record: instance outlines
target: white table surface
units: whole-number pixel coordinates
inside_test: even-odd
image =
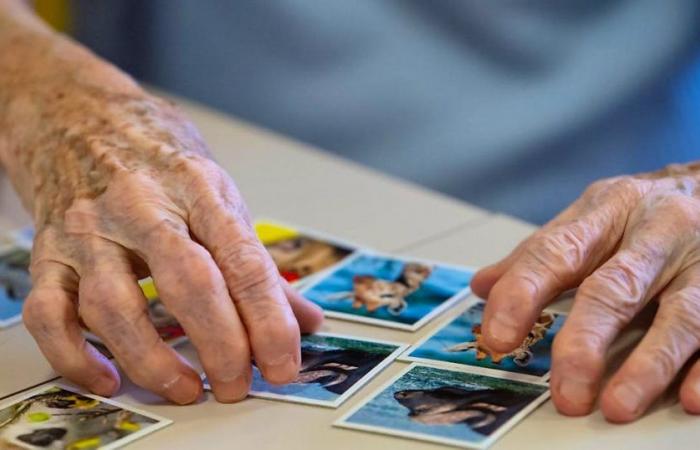
[[[196,105],[178,100],[199,127],[217,159],[233,176],[245,196],[254,215],[314,228],[377,249],[457,264],[480,266],[495,261],[534,230],[533,226],[508,217],[494,214],[369,170]],[[218,404],[209,393],[197,404],[184,407],[170,405],[127,382],[115,398],[174,420],[174,424],[132,444],[133,449],[251,448],[260,449],[363,449],[386,448],[425,449],[442,447],[434,444],[330,427],[331,423],[359,401],[405,367],[405,363],[395,362],[337,410],[251,398],[237,404]],[[580,449],[625,448],[644,449],[700,447],[700,419],[685,415],[672,393],[650,413],[634,424],[622,426],[608,424],[597,411],[587,417],[574,419],[558,416],[550,401],[537,410],[491,448],[498,449],[530,449],[553,448]],[[55,376],[21,324],[0,331],[0,399],[43,382]],[[323,331],[384,339],[408,343],[414,342],[456,314],[453,309],[414,333],[327,319]],[[0,180],[0,230],[29,223],[6,180]],[[194,349],[186,343],[177,349],[197,364]],[[631,330],[622,343],[633,341],[639,335]],[[566,309],[569,302],[565,301],[557,306]]]

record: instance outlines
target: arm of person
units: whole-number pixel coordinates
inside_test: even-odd
[[[33,288],[24,305],[24,323],[55,370],[95,393],[111,396],[120,386],[119,374],[112,363],[100,355],[81,335],[81,321],[105,342],[126,374],[136,383],[176,403],[192,403],[202,394],[199,376],[186,361],[160,339],[147,315],[146,301],[136,280],[151,274],[164,304],[178,319],[196,348],[218,400],[231,402],[246,397],[251,381],[251,361],[253,357],[268,381],[282,384],[295,378],[300,364],[299,331],[312,331],[321,323],[321,310],[301,297],[280,278],[272,260],[255,236],[246,206],[230,177],[212,160],[198,131],[175,105],[146,93],[134,80],[68,38],[50,30],[19,0],[0,0],[0,160],[37,227],[31,266]]]
[[[575,203],[521,244],[505,259],[480,271],[471,283],[476,294],[488,299],[484,319],[484,336],[488,345],[499,352],[508,352],[522,342],[543,307],[564,291],[578,286],[572,311],[554,342],[551,381],[552,397],[558,409],[567,415],[584,415],[591,411],[600,392],[600,404],[603,414],[612,422],[629,422],[640,417],[682,371],[685,365],[690,366],[680,387],[680,401],[688,413],[700,414],[700,363],[695,355],[700,348],[700,163],[670,166],[655,173],[619,177],[594,183]],[[640,343],[604,386],[602,380],[605,371],[606,354],[616,336],[652,300],[658,300],[658,308],[653,323]]]

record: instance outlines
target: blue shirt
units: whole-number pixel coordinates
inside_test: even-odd
[[[76,36],[139,78],[349,158],[477,204],[541,223],[576,197],[589,182],[608,175],[652,170],[668,163],[694,159],[699,138],[694,126],[676,129],[680,109],[674,99],[684,84],[671,74],[688,61],[696,37],[700,4],[692,0],[570,1],[536,0],[525,2],[391,0],[217,0],[77,1]]]

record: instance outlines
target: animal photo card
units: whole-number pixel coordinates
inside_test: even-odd
[[[335,426],[429,441],[461,447],[482,449],[486,448],[546,400],[550,396],[547,385],[486,376],[463,371],[418,364],[414,363],[380,389],[335,422]]]
[[[299,289],[315,275],[337,264],[355,252],[357,246],[343,242],[338,239],[322,235],[321,233],[306,230],[265,220],[255,222],[255,230],[258,237],[272,257],[282,277]]]
[[[98,396],[79,393],[69,388],[53,384],[35,389],[14,400],[0,406],[0,448],[7,449],[25,448],[32,449],[42,448],[59,449],[112,449],[121,447],[134,440],[169,425],[171,421]]]
[[[301,336],[301,367],[298,377],[294,382],[284,385],[274,385],[266,382],[257,368],[253,367],[253,378],[250,396],[336,408],[340,405],[387,366],[405,349],[406,345],[383,341],[364,339],[355,337],[324,333]],[[205,377],[205,388],[210,389]]]
[[[472,269],[412,259],[407,259],[377,254],[366,251],[358,251],[357,253],[313,281],[301,292],[310,300],[320,306],[328,317],[333,317],[413,331],[419,328],[445,309],[469,295],[470,291],[469,284],[474,273]]]
[[[31,288],[31,279],[29,271],[30,257],[31,253],[29,249],[23,246],[15,245],[8,245],[0,252],[0,328],[12,325],[21,321],[21,316],[23,304]]]
[[[400,358],[401,360],[453,366],[470,366],[483,369],[486,374],[494,370],[514,374],[513,378],[535,381],[546,381],[550,372],[552,344],[565,319],[566,315],[543,311],[540,315],[533,328],[523,342],[520,347],[507,354],[495,352],[488,348],[482,340],[481,326],[485,303],[478,299],[460,315],[408,349]]]

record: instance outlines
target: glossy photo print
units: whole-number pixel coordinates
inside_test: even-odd
[[[409,330],[415,330],[448,307],[469,294],[469,283],[473,275],[473,270],[430,262],[382,255],[366,252],[360,252],[355,255],[311,283],[303,292],[307,298],[322,307],[327,316]]]
[[[114,449],[170,424],[170,420],[158,417],[109,400],[92,395],[82,394],[61,386],[56,385],[37,389],[18,399],[0,406],[0,448],[96,449]]]
[[[368,382],[396,358],[407,347],[403,344],[339,335],[322,333],[318,334],[302,336],[301,343],[301,368],[297,378],[294,382],[284,385],[273,385],[266,382],[257,368],[253,368],[253,379],[250,396],[330,407],[338,407],[355,392]],[[205,378],[205,387],[209,387]]]
[[[26,248],[17,246],[12,246],[4,249],[0,255],[0,328],[11,325],[20,321],[23,303],[31,289],[31,278],[29,273],[30,255],[30,250]]]
[[[419,439],[468,448],[486,448],[547,399],[549,392],[546,385],[530,383],[423,365],[413,364],[373,395],[338,420],[336,426],[393,435],[413,439]]]
[[[412,361],[432,363],[444,363],[470,366],[522,375],[523,380],[530,376],[535,380],[546,380],[550,370],[552,344],[565,319],[564,315],[545,311],[541,313],[529,334],[519,347],[507,354],[495,352],[488,348],[483,341],[481,331],[484,302],[479,300],[472,305],[456,318],[410,348],[400,359]]]
[[[323,236],[318,233],[301,230],[295,227],[280,224],[270,221],[256,221],[255,226],[256,234],[272,257],[281,274],[285,279],[299,288],[313,276],[345,259],[355,251],[355,246],[344,243],[334,238]]]

